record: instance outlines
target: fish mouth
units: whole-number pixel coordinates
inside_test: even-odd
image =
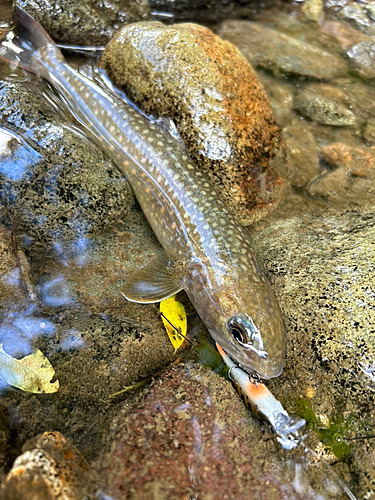
[[[215,331],[209,330],[211,335],[223,349],[229,357],[245,371],[249,373],[256,372],[261,378],[268,379],[278,377],[281,373],[283,369],[283,359],[281,363],[275,360],[271,360],[270,356],[265,357],[258,355],[255,351],[246,349],[241,350],[226,339],[221,336],[217,335]]]

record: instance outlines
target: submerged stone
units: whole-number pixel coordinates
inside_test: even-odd
[[[318,470],[316,490],[311,488],[308,474],[301,463],[290,462],[287,466],[282,448],[276,445],[268,430],[253,419],[241,402],[230,383],[213,372],[196,365],[189,364],[170,368],[143,394],[131,405],[126,405],[118,416],[108,440],[107,450],[93,465],[104,482],[103,492],[118,500],[129,498],[159,498],[174,500],[185,498],[229,499],[280,500],[285,498],[304,499],[303,491],[318,495],[324,492],[324,479]],[[293,483],[298,474],[299,480]],[[295,464],[299,471],[294,471]]]
[[[318,150],[314,137],[304,125],[292,125],[283,129],[283,134],[288,148],[291,161],[291,174],[290,178],[291,184],[297,188],[303,187],[319,173]]]
[[[278,127],[275,123],[267,95],[250,65],[234,46],[222,40],[206,28],[192,24],[184,24],[167,27],[158,22],[148,23],[137,23],[123,28],[108,45],[102,56],[100,63],[116,86],[120,88],[146,112],[173,119],[192,157],[206,172],[226,203],[243,224],[248,224],[278,202],[283,182],[282,174],[285,169],[285,146]]]
[[[375,155],[373,150],[364,146],[355,148],[342,143],[333,143],[321,149],[321,159],[330,167],[324,171],[309,184],[308,191],[311,196],[322,197],[337,207],[342,206],[347,206],[349,202],[351,206],[361,206],[365,207],[373,202],[373,187],[375,180]]]
[[[318,22],[322,20],[324,15],[323,8],[323,0],[307,0],[302,3],[301,11],[306,20],[309,21]]]
[[[355,72],[361,77],[365,79],[375,79],[375,42],[371,41],[363,41],[353,46],[347,53],[348,54],[350,63]]]
[[[314,449],[318,456],[337,462],[334,455],[329,455],[336,446],[350,446],[350,456],[360,456],[357,451],[361,450],[365,441],[356,437],[369,435],[375,424],[374,404],[375,370],[375,293],[373,284],[375,277],[375,214],[372,206],[350,211],[347,206],[342,213],[310,214],[277,221],[255,235],[254,242],[261,254],[283,313],[286,324],[288,339],[286,360],[283,372],[279,378],[269,382],[270,389],[282,393],[284,406],[288,408],[285,400],[308,398],[311,410],[318,418],[318,428],[331,432],[329,447],[317,442]],[[336,464],[336,472],[343,471],[347,484],[358,498],[363,498],[366,492],[365,484],[357,481],[358,476],[366,475],[367,464],[351,463],[348,468],[342,460]],[[371,470],[372,481],[375,476]],[[340,419],[344,424],[339,426]]]
[[[317,47],[263,25],[248,21],[224,21],[218,32],[220,36],[236,45],[250,62],[254,66],[260,67],[277,75],[289,74],[321,80],[328,80],[347,74],[346,62],[336,56]]]
[[[9,225],[15,224],[18,234],[22,229],[31,238],[41,242],[49,242],[67,239],[73,239],[83,235],[96,233],[111,226],[126,215],[134,200],[129,184],[112,163],[96,147],[92,145],[79,133],[60,123],[46,104],[26,86],[18,83],[9,83],[1,82],[0,87],[0,125],[3,125],[2,134],[4,146],[1,152],[0,183],[1,203],[0,212],[3,222]]]
[[[332,87],[316,86],[317,85],[303,88],[297,92],[294,98],[293,105],[294,109],[300,113],[305,117],[315,122],[326,125],[337,126],[352,126],[357,124],[357,119],[353,112],[346,106],[339,102],[341,91]]]
[[[375,145],[375,118],[367,121],[366,126],[362,134],[364,138],[368,145],[373,146]]]
[[[125,0],[108,2],[85,0],[71,0],[67,2],[63,0],[18,0],[14,3],[23,9],[42,25],[55,42],[59,43],[86,46],[91,45],[104,45],[109,41],[120,25],[150,18],[149,5],[147,0]]]

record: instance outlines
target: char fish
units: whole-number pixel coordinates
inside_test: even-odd
[[[212,336],[234,360],[247,370],[256,372],[263,378],[277,377],[282,371],[286,347],[286,335],[279,307],[269,284],[254,255],[246,230],[239,225],[223,203],[216,189],[192,161],[183,145],[165,129],[150,120],[127,101],[119,106],[113,94],[88,77],[69,66],[53,41],[40,25],[22,10],[16,7],[14,12],[17,29],[0,47],[0,57],[44,78],[51,84],[89,137],[108,155],[127,178],[142,209],[164,250],[145,266],[136,270],[127,278],[123,292],[127,300],[143,303],[158,302],[184,289]]]

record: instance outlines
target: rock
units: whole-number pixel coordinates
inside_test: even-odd
[[[357,29],[362,31],[370,36],[375,36],[375,24],[371,18],[366,11],[366,5],[361,5],[353,1],[349,1],[348,3],[338,10],[337,15],[340,18],[348,22]]]
[[[369,119],[367,123],[365,128],[362,134],[366,142],[371,146],[375,146],[375,119]]]
[[[320,124],[335,126],[352,126],[357,124],[357,119],[352,111],[338,101],[341,91],[331,87],[313,85],[300,89],[296,94],[293,103],[293,108],[305,117]]]
[[[46,355],[55,370],[60,386],[58,393],[50,395],[34,395],[1,386],[1,396],[3,404],[12,409],[12,454],[20,450],[23,443],[37,432],[51,429],[67,432],[89,461],[97,455],[110,424],[117,411],[116,402],[127,397],[134,389],[126,390],[117,397],[110,397],[127,387],[146,382],[148,377],[153,376],[162,368],[174,359],[174,351],[155,307],[147,306],[137,313],[142,319],[134,318],[137,308],[124,305],[123,319],[109,318],[103,313],[99,315],[72,308],[43,317],[37,316],[37,310],[32,314],[18,314],[4,320],[0,327],[0,334],[6,348],[13,348],[12,354],[27,348],[34,351],[38,348]],[[47,326],[49,335],[37,328],[42,322]]]
[[[283,129],[283,134],[288,148],[291,161],[291,174],[290,179],[292,186],[298,188],[305,187],[309,181],[315,177],[319,172],[318,151],[316,143],[313,136],[306,127],[298,125],[293,125]]]
[[[112,433],[109,438],[108,451],[100,456],[94,466],[104,483],[101,487],[104,493],[118,500],[129,498],[161,498],[171,500],[194,497],[244,500],[250,498],[259,499],[305,498],[283,468],[283,452],[280,447],[275,446],[272,437],[266,429],[263,438],[261,429],[246,411],[230,384],[216,374],[196,365],[171,367],[133,405],[127,405],[117,419]],[[301,480],[306,487],[310,482],[301,469]],[[317,487],[316,494],[324,489],[322,477],[318,471],[322,483]]]
[[[231,42],[238,47],[253,66],[260,67],[277,75],[296,75],[321,80],[328,80],[347,74],[347,68],[346,63],[336,56],[309,44],[263,25],[247,21],[225,21],[220,27],[218,33],[221,37]]]
[[[259,72],[258,75],[266,91],[271,104],[276,123],[281,127],[289,125],[295,117],[292,109],[293,99],[293,93],[294,89],[286,82],[278,80],[272,75],[265,72]]]
[[[30,276],[30,267],[28,259],[22,250],[18,247],[14,235],[12,238],[12,232],[0,224],[0,294],[1,298],[0,313],[8,314],[9,308],[13,309],[14,305],[19,302],[22,303],[25,299],[30,300],[35,300],[35,291]]]
[[[3,222],[11,225],[16,222],[18,233],[21,229],[27,232],[29,237],[39,242],[48,242],[66,239],[70,240],[101,231],[110,227],[125,216],[134,200],[129,184],[112,163],[95,147],[74,130],[57,122],[54,113],[31,91],[23,84],[0,82],[0,123],[3,127],[2,135],[7,147],[2,151],[0,173],[1,214]]]
[[[23,454],[16,459],[11,470],[5,479],[1,487],[1,496],[3,500],[78,500],[87,497],[86,486],[83,476],[88,466],[87,462],[77,449],[58,432],[46,432],[24,444]]]
[[[375,2],[373,1],[374,2],[369,2],[365,5],[365,9],[367,14],[373,22],[374,20],[375,22]]]
[[[57,43],[86,46],[92,46],[104,45],[110,40],[121,24],[150,19],[148,0],[124,0],[105,3],[98,1],[83,0],[77,1],[71,0],[68,4],[63,0],[18,0],[14,3],[25,10],[39,22],[53,39]]]
[[[323,33],[329,34],[335,38],[339,43],[342,49],[345,50],[354,45],[360,42],[365,41],[371,41],[371,38],[368,36],[351,27],[336,21],[328,20],[322,24],[321,28]]]
[[[192,24],[184,24],[167,27],[159,23],[138,23],[124,27],[108,45],[102,56],[100,63],[116,86],[122,89],[147,113],[173,118],[191,156],[207,173],[226,203],[234,212],[241,223],[247,225],[277,203],[283,181],[282,174],[285,169],[285,157],[275,169],[269,165],[278,152],[285,153],[285,146],[281,138],[280,131],[275,123],[267,96],[251,66],[233,45],[222,40],[206,28]]]
[[[363,449],[365,441],[356,437],[370,435],[375,423],[374,411],[375,317],[373,284],[375,276],[374,260],[375,256],[375,214],[373,204],[356,211],[345,208],[342,214],[310,214],[279,220],[255,235],[254,242],[263,262],[284,315],[287,329],[288,341],[286,361],[283,372],[279,378],[268,382],[270,390],[284,395],[282,401],[288,409],[286,402],[291,396],[306,412],[302,412],[316,429],[325,429],[321,436],[326,446],[322,444],[313,449],[322,457],[328,448],[338,456],[356,457],[356,450]],[[357,480],[369,471],[368,465],[357,460],[347,469],[342,461],[340,476],[352,490],[357,498],[365,498],[365,484]],[[375,478],[373,469],[370,474],[373,482]],[[298,393],[305,394],[298,400]]]
[[[370,79],[370,80],[375,78],[375,42],[371,41],[370,42],[364,41],[353,46],[347,53],[351,65],[355,72],[361,77],[365,79]]]
[[[12,20],[12,5],[9,3],[5,3],[2,7],[1,13],[0,30],[0,42],[4,39],[6,35],[12,28],[13,21]]]
[[[327,170],[320,176],[313,181],[308,187],[309,194],[313,196],[320,196],[337,205],[344,206],[349,203],[354,206],[365,206],[373,201],[373,187],[375,180],[375,151],[365,147],[359,148],[350,147],[342,143],[335,143],[324,147],[321,151],[322,160],[336,170]]]
[[[318,22],[322,20],[324,15],[323,10],[323,0],[305,0],[302,5],[301,11],[306,20],[309,21]]]

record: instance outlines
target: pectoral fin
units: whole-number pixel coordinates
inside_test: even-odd
[[[125,286],[122,292],[125,298],[131,302],[146,303],[152,303],[161,301],[172,296],[182,290],[181,280],[174,268],[172,263],[163,250],[160,253],[144,266],[135,270],[126,279]]]

